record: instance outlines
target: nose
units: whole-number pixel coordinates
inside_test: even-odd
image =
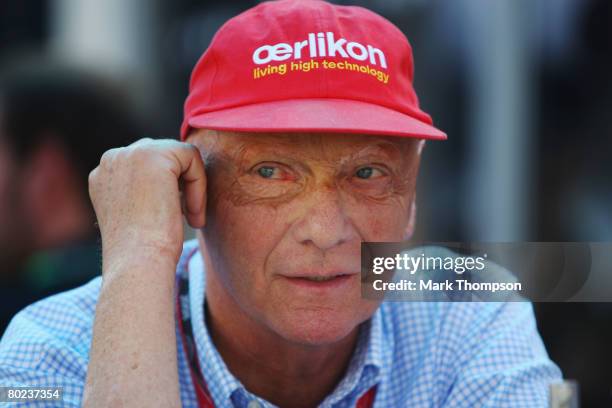
[[[294,235],[298,242],[304,245],[312,245],[324,251],[340,245],[356,237],[357,233],[346,212],[345,207],[340,192],[336,186],[322,186],[310,194],[301,217],[294,225]]]

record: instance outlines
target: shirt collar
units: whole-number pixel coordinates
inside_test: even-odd
[[[345,376],[330,395],[323,401],[322,406],[332,406],[341,401],[348,398],[353,399],[357,399],[380,381],[384,357],[385,353],[383,348],[384,338],[382,318],[379,307],[371,318],[362,324],[359,329],[357,344]]]
[[[204,312],[205,276],[205,266],[201,256],[200,251],[196,251],[191,257],[188,262],[189,285],[190,311],[195,343],[199,362],[209,391],[214,401],[216,406],[227,406],[231,404],[230,398],[233,393],[243,388],[239,381],[232,375],[214,345],[207,329]]]
[[[205,380],[216,406],[225,406],[230,405],[232,400],[256,399],[263,406],[271,406],[267,402],[249,393],[244,387],[230,372],[214,345],[207,329],[204,312],[205,280],[205,266],[199,250],[194,250],[197,246],[197,242],[192,242],[186,245],[185,253],[189,253],[191,257],[184,263],[189,277],[189,306],[198,359],[204,373]],[[360,328],[356,347],[345,376],[330,395],[323,402],[320,406],[330,406],[347,398],[356,399],[379,381],[385,363],[386,347],[381,311],[379,307],[372,318],[362,324]]]

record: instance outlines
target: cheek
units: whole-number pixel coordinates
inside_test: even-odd
[[[231,286],[242,288],[242,291],[259,291],[265,283],[265,265],[266,261],[284,232],[283,223],[279,220],[275,209],[256,205],[247,205],[237,206],[228,200],[219,199],[211,208],[208,215],[211,222],[204,230],[215,247],[215,257],[219,266],[218,271],[222,275],[222,279],[232,281]]]
[[[400,241],[404,239],[404,233],[409,221],[409,198],[405,197],[393,197],[383,202],[371,202],[365,201],[358,204],[351,210],[353,222],[360,233],[363,240],[371,242],[378,241]]]
[[[222,234],[228,245],[237,245],[240,251],[244,256],[256,253],[265,254],[273,249],[274,243],[279,239],[279,235],[284,231],[283,222],[279,219],[278,212],[273,208],[267,208],[263,206],[253,205],[235,206],[229,202],[222,206],[217,214],[217,218],[220,222],[219,228],[226,231]]]

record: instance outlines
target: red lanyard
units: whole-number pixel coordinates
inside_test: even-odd
[[[193,342],[193,349],[194,357],[192,361],[188,361],[188,365],[190,370],[190,374],[200,408],[214,408],[214,403],[204,380],[203,375],[199,377],[196,372],[202,373],[197,356],[197,352],[195,342]],[[370,408],[373,404],[376,392],[376,387],[372,387],[357,400],[356,408]],[[180,305],[179,297],[177,296],[176,306],[180,332],[184,349],[188,354],[187,340],[183,325],[182,312]]]

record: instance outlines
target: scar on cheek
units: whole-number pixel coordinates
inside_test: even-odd
[[[394,194],[399,195],[404,195],[411,192],[415,186],[415,181],[413,177],[408,175],[404,177],[394,177],[392,184],[392,189]]]
[[[366,190],[368,189],[354,191],[355,198],[367,202],[378,205],[396,205],[406,201],[412,200],[416,185],[415,173],[407,169],[405,173],[394,172],[388,177],[392,178],[384,186],[380,186],[378,189]]]
[[[269,185],[253,182],[249,175],[242,170],[245,150],[241,148],[237,148],[232,155],[217,156],[215,162],[215,182],[210,184],[218,186],[214,189],[215,198],[231,202],[234,206],[257,205],[263,205],[275,209],[282,205],[290,202],[302,193],[307,193],[307,185],[300,183],[274,184]],[[414,163],[405,161],[390,175],[391,179],[385,190],[370,194],[366,192],[359,193],[352,190],[345,181],[350,179],[353,166],[349,165],[351,161],[370,154],[374,148],[379,151],[380,147],[374,147],[370,146],[340,160],[340,164],[347,164],[341,173],[336,176],[342,176],[342,181],[336,179],[336,188],[343,190],[348,194],[361,198],[365,198],[373,202],[395,201],[403,198],[408,194],[412,192],[415,186],[415,175],[416,167]],[[384,145],[390,149],[392,154],[401,154],[400,150],[395,146]]]
[[[301,190],[303,186],[299,185],[284,186],[276,185],[264,185],[260,183],[252,182],[251,176],[240,171],[238,166],[225,158],[217,156],[214,167],[208,174],[208,187],[209,200],[214,208],[222,202],[230,203],[235,206],[256,205],[265,205],[274,208],[288,202],[296,196]]]
[[[218,199],[226,200],[230,202],[235,206],[258,205],[263,205],[275,209],[284,204],[289,202],[293,199],[300,193],[301,189],[293,188],[292,189],[277,187],[272,188],[259,185],[251,185],[247,186],[245,181],[237,177],[233,177],[232,179],[223,190],[219,192]]]
[[[294,183],[286,185],[265,185],[257,183],[251,183],[248,176],[232,176],[223,182],[224,187],[218,190],[218,198],[229,201],[235,206],[260,205],[275,209],[292,201],[302,194],[309,194],[308,187],[302,184]],[[351,196],[357,200],[365,199],[374,203],[395,202],[404,198],[413,192],[415,184],[413,174],[394,175],[385,190],[375,193],[359,192],[348,186],[346,182],[337,181],[334,186],[343,194]]]

